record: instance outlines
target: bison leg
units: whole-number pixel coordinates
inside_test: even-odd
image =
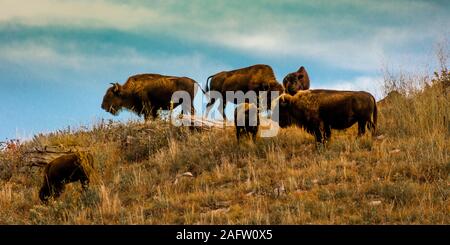
[[[376,135],[375,134],[376,128],[375,124],[371,121],[369,121],[368,120],[367,125],[370,131],[371,129],[372,133],[372,136]]]
[[[195,115],[196,110],[195,109],[194,105],[194,101],[192,98],[191,103],[191,114],[192,116]]]
[[[253,142],[256,142],[257,134],[256,130],[255,132],[254,130],[252,133],[252,138]]]
[[[240,133],[241,135],[240,130],[237,126],[236,131],[236,135],[238,145],[240,142]]]
[[[80,179],[80,183],[84,191],[85,190],[88,188],[89,184],[89,178],[85,177],[84,177]]]
[[[221,99],[220,102],[219,109],[222,115],[224,122],[228,121],[227,120],[225,113],[225,108],[227,103],[228,102],[224,101],[224,99]]]
[[[155,108],[153,108],[152,111],[152,115],[153,119],[156,119],[158,116],[158,110]]]
[[[143,111],[145,121],[147,121],[151,119],[156,119],[158,115],[157,116],[158,111],[157,107],[152,106],[148,105],[144,107],[145,109]]]
[[[152,110],[148,110],[150,111],[145,111],[144,114],[144,120],[147,121],[148,121],[153,118],[154,120],[155,116],[154,117],[155,112]]]
[[[359,137],[365,134],[365,132],[367,121],[363,120],[359,121],[358,122],[358,137]]]
[[[55,197],[53,198],[58,198],[62,193],[64,191],[64,187],[65,187],[63,183],[59,183],[57,184],[56,184],[52,186],[51,187],[51,196]]]
[[[194,116],[196,112],[195,108],[194,107],[194,100],[191,100],[191,116],[190,114],[191,118],[190,125],[193,126],[194,126],[195,122],[194,124]]]
[[[204,116],[207,118],[209,113],[212,108],[212,107],[216,101],[216,98],[211,98],[209,102],[207,103],[206,107],[206,111]]]
[[[329,140],[331,137],[331,126],[329,125],[325,125],[324,128],[324,141],[329,141]]]
[[[316,142],[320,143],[324,143],[323,137],[322,136],[322,132],[319,127],[318,127],[314,129],[314,134],[316,141]]]

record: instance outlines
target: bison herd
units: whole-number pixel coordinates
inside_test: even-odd
[[[101,108],[115,116],[123,109],[127,109],[148,120],[156,117],[159,109],[168,110],[180,105],[189,105],[183,109],[183,113],[194,113],[193,100],[199,87],[209,98],[206,108],[206,118],[217,100],[220,104],[219,109],[224,119],[226,119],[224,111],[227,102],[238,104],[234,112],[234,119],[237,141],[244,135],[250,135],[255,141],[260,123],[259,114],[262,108],[270,108],[272,113],[278,110],[278,124],[282,128],[292,125],[297,125],[313,135],[318,143],[324,143],[330,139],[332,129],[343,130],[358,122],[358,136],[363,135],[368,127],[374,135],[377,119],[377,105],[374,97],[369,93],[362,91],[342,91],[318,89],[310,90],[310,81],[306,69],[302,66],[296,71],[285,76],[282,84],[278,83],[270,66],[260,64],[230,71],[223,71],[208,77],[205,90],[193,79],[186,77],[169,76],[157,74],[140,74],[129,77],[125,84],[113,83],[104,96]],[[72,153],[55,159],[46,166],[44,173],[44,180],[39,193],[40,198],[44,203],[51,197],[58,197],[63,190],[65,184],[79,181],[84,189],[88,185],[89,181],[88,169],[92,166],[92,157],[89,153],[83,158],[78,154]],[[250,92],[266,92],[267,97],[265,101],[260,100],[260,95],[253,101],[239,101],[234,97],[226,96],[230,92],[246,94]],[[173,94],[180,91],[187,93],[190,103],[173,101]],[[211,96],[212,92],[217,93],[218,97]]]
[[[259,64],[235,70],[219,72],[208,77],[205,90],[201,90],[210,97],[206,107],[206,118],[215,102],[220,101],[219,109],[224,119],[226,119],[224,109],[228,102],[240,104],[236,96],[228,96],[229,91],[233,94],[240,93],[244,94],[266,92],[266,98],[263,104],[260,96],[256,96],[254,101],[239,101],[244,104],[239,106],[234,111],[237,140],[243,134],[251,134],[253,139],[255,139],[259,124],[259,111],[263,108],[270,108],[277,107],[279,111],[278,124],[282,127],[297,125],[313,135],[318,143],[323,143],[331,137],[331,129],[346,129],[358,122],[358,135],[364,134],[367,126],[373,133],[376,129],[377,109],[375,98],[371,94],[361,91],[342,91],[318,89],[309,91],[310,81],[306,70],[302,65],[297,71],[287,74],[283,80],[283,84],[278,83],[271,67],[267,65]],[[182,109],[184,113],[194,113],[193,100],[197,91],[198,83],[192,79],[185,77],[166,76],[157,74],[142,74],[129,77],[125,84],[113,83],[104,96],[102,105],[103,109],[115,115],[124,108],[144,116],[146,120],[151,117],[156,118],[158,109],[167,109],[178,106],[179,102],[173,103],[172,96],[176,91],[185,91],[189,96],[190,100],[188,104],[191,110]],[[218,97],[210,96],[213,91]],[[277,96],[273,96],[274,92]]]

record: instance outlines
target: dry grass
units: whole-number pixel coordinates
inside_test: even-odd
[[[316,149],[312,136],[297,128],[283,129],[277,137],[258,139],[256,144],[245,140],[237,146],[233,127],[193,133],[186,128],[175,128],[161,121],[155,121],[145,124],[134,122],[126,124],[100,123],[91,130],[63,131],[37,136],[17,149],[0,153],[0,162],[4,173],[0,181],[0,224],[306,224],[310,223],[319,224],[449,224],[450,164],[449,97],[435,86],[424,90],[409,90],[407,98],[398,100],[380,109],[379,132],[383,137],[373,138],[367,136],[357,139],[355,127],[343,132],[334,131],[332,140],[326,147]],[[69,184],[62,197],[42,206],[37,194],[42,180],[42,168],[27,167],[24,155],[26,150],[39,145],[62,145],[66,147],[84,147],[92,152],[95,160],[96,177],[88,191],[81,193],[79,184]],[[449,73],[436,77],[438,82],[450,78]]]

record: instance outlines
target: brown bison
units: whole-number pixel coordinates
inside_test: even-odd
[[[79,181],[84,189],[86,189],[89,183],[88,167],[92,167],[93,163],[93,159],[91,154],[85,154],[81,155],[76,153],[70,153],[57,158],[52,161],[46,165],[44,172],[44,180],[39,192],[39,197],[42,202],[46,203],[50,197],[59,197],[64,190],[65,184],[73,182]]]
[[[224,111],[227,102],[238,103],[232,98],[226,98],[226,91],[232,91],[234,92],[241,91],[246,94],[249,91],[253,91],[257,93],[261,91],[277,91],[281,94],[284,90],[282,85],[278,83],[271,66],[259,64],[248,67],[230,71],[223,71],[209,77],[208,77],[206,85],[206,92],[210,91],[216,91],[221,93],[222,97],[220,100],[222,116],[225,118]],[[204,115],[208,116],[210,109],[217,99],[215,98],[211,98],[207,105],[206,114]],[[271,101],[270,92],[268,95],[268,101]],[[270,106],[270,103],[265,104]],[[208,82],[210,79],[209,85],[208,87]]]
[[[302,65],[297,72],[294,72],[287,75],[285,77],[283,80],[283,84],[285,89],[285,92],[291,95],[295,95],[299,90],[308,90],[310,86],[310,82],[308,74],[306,70]]]
[[[293,96],[286,94],[282,95],[278,100],[279,108],[279,123],[280,127],[286,127],[290,125],[298,125],[315,136],[317,142],[323,143],[331,137],[331,129],[345,129],[350,127],[357,122],[358,124],[358,136],[364,135],[367,125],[372,131],[372,135],[375,132],[377,120],[377,108],[375,98],[369,93],[361,91],[346,91],[324,90],[308,90],[298,92]]]
[[[167,110],[171,108],[171,101],[173,93],[179,91],[186,91],[190,96],[190,104],[191,108],[190,112],[194,113],[193,101],[196,93],[196,86],[197,82],[187,77],[182,77],[168,76],[157,74],[140,74],[129,77],[125,84],[123,86],[118,83],[114,83],[112,87],[109,88],[104,96],[101,108],[114,115],[117,115],[122,108],[124,108],[134,112],[140,116],[143,115],[146,121],[151,117],[156,118],[158,109]],[[182,103],[173,103],[173,107],[177,106]],[[182,110],[186,113],[190,113],[184,109]]]
[[[236,131],[236,136],[239,144],[241,135],[246,135],[250,134],[255,142],[257,134],[259,125],[260,124],[257,106],[255,104],[245,103],[241,103],[235,108],[234,115],[234,120]]]

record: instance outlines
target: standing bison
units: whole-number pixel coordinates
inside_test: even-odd
[[[64,155],[55,159],[46,165],[44,172],[44,180],[39,192],[39,197],[42,202],[46,203],[50,197],[59,197],[63,191],[66,184],[73,182],[79,181],[84,189],[89,185],[89,170],[93,165],[93,158],[91,154],[87,153],[82,154],[76,153],[72,153],[70,154]]]
[[[216,91],[221,94],[219,110],[220,109],[223,117],[226,118],[224,111],[227,102],[236,103],[235,98],[227,98],[226,93],[228,91],[236,92],[241,91],[244,93],[251,91],[257,93],[261,91],[277,91],[281,94],[284,90],[282,85],[278,83],[271,66],[259,64],[248,67],[230,71],[223,71],[209,77],[208,76],[206,87],[206,92],[210,91]],[[207,117],[213,105],[218,98],[211,98],[207,105],[205,116]],[[268,102],[271,101],[270,94],[269,92]],[[208,84],[208,80],[210,79],[209,87]],[[270,103],[266,104],[270,106]]]
[[[109,88],[104,96],[101,107],[106,111],[116,116],[122,108],[124,108],[134,112],[140,116],[144,115],[145,120],[147,120],[151,117],[156,118],[158,109],[167,110],[171,108],[171,103],[172,95],[178,91],[184,91],[188,93],[190,97],[190,104],[191,108],[190,112],[194,113],[193,101],[196,93],[196,81],[187,77],[182,77],[168,76],[157,74],[140,74],[129,77],[124,86],[117,83],[112,84],[113,86]],[[173,107],[177,106],[182,103],[174,102]],[[188,113],[184,107],[183,108],[184,113]]]
[[[245,103],[241,103],[235,108],[234,115],[234,120],[236,132],[237,141],[240,142],[240,137],[243,135],[251,135],[254,142],[256,139],[259,123],[259,117],[257,108],[255,104]]]
[[[291,95],[295,95],[298,91],[303,90],[308,90],[310,86],[310,82],[308,74],[306,70],[302,65],[297,72],[290,73],[284,77],[286,78],[283,79],[283,83],[286,93],[287,93]]]
[[[364,135],[367,125],[372,131],[372,135],[375,132],[377,120],[377,108],[375,98],[369,93],[361,91],[346,91],[324,90],[308,90],[297,92],[294,96],[287,94],[281,95],[277,102],[279,106],[279,123],[280,127],[286,127],[290,125],[297,125],[303,128],[308,132],[314,135],[317,142],[323,143],[331,137],[331,129],[345,129],[351,127],[353,124],[358,123],[358,136]]]

